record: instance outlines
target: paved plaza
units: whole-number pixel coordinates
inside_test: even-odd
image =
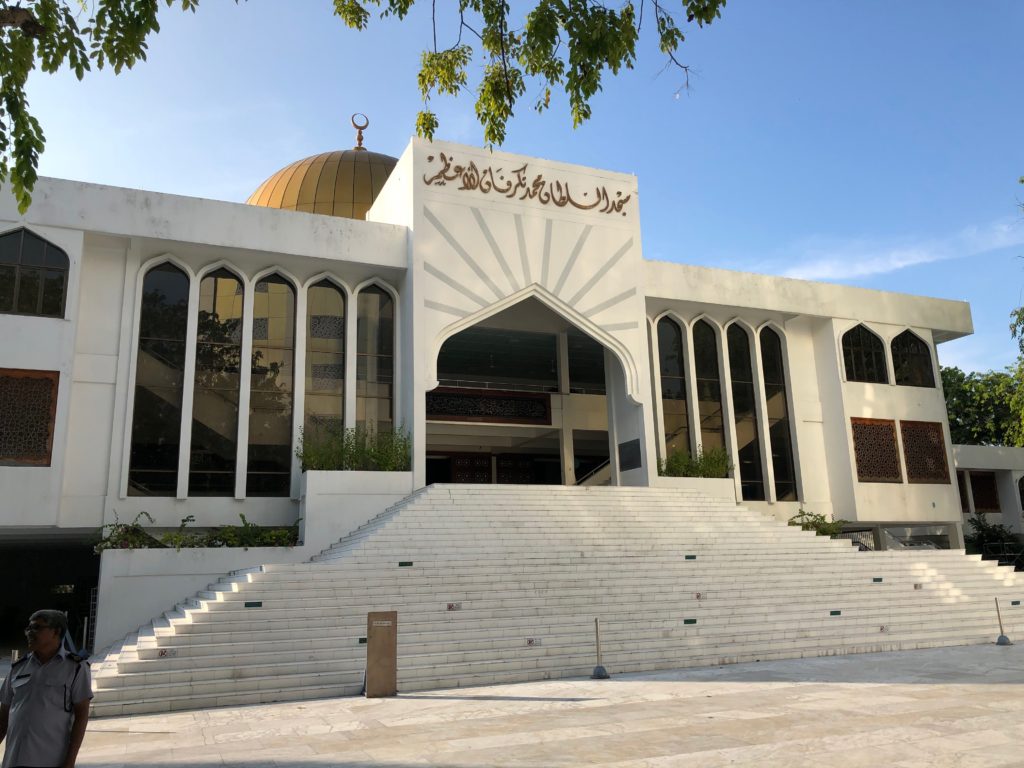
[[[735,665],[715,668],[617,676],[608,681],[566,680],[432,692],[382,699],[351,698],[93,720],[78,765],[92,768],[122,766],[375,766],[383,768],[422,766],[603,766],[610,768],[746,766],[790,768],[830,766],[911,768],[1005,766],[1024,766],[1024,644],[1003,649],[994,645]]]

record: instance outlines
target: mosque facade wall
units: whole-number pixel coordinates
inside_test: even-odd
[[[65,469],[74,455],[69,449],[69,435],[72,407],[73,380],[80,376],[88,378],[89,358],[76,356],[76,334],[79,330],[78,313],[83,277],[83,232],[59,227],[40,226],[35,231],[65,252],[68,259],[67,282],[64,311],[58,317],[39,317],[23,315],[0,315],[0,337],[3,341],[0,368],[16,372],[45,372],[56,378],[55,401],[50,428],[51,444],[47,461],[19,467],[8,462],[0,463],[0,488],[2,492],[0,525],[56,527],[62,525],[61,498]],[[17,223],[0,224],[1,229],[15,229]],[[8,218],[0,214],[0,222]]]
[[[945,411],[937,374],[936,341],[971,332],[966,304],[643,260],[636,177],[466,147],[413,140],[365,222],[54,180],[41,180],[31,211],[20,217],[9,200],[0,201],[0,233],[24,226],[63,249],[69,260],[66,306],[63,319],[0,314],[0,368],[53,371],[59,374],[50,466],[0,466],[0,534],[16,529],[85,531],[147,511],[160,528],[174,527],[189,513],[206,526],[237,523],[239,511],[258,525],[291,524],[300,514],[304,483],[296,460],[286,497],[251,497],[240,484],[231,495],[193,498],[181,484],[177,493],[162,497],[129,495],[128,483],[142,282],[152,267],[170,263],[187,275],[193,308],[202,277],[219,268],[237,276],[248,305],[257,282],[266,275],[280,275],[295,290],[295,371],[304,371],[306,297],[311,285],[330,279],[352,304],[361,291],[375,286],[391,295],[395,305],[394,421],[410,430],[414,446],[411,488],[425,483],[425,393],[437,385],[437,351],[450,336],[527,299],[537,301],[605,346],[609,373],[607,423],[611,436],[612,482],[653,485],[658,461],[666,457],[656,325],[668,317],[691,339],[696,322],[713,328],[722,387],[723,440],[735,456],[743,427],[736,425],[727,337],[733,325],[751,338],[761,464],[768,470],[765,499],[746,502],[784,520],[800,508],[859,522],[956,522],[960,517]],[[859,482],[852,419],[928,422],[940,425],[950,483],[909,483],[904,460],[900,482]],[[781,499],[771,480],[773,461],[759,334],[768,327],[781,338],[797,500]],[[890,384],[849,381],[843,366],[842,335],[861,322],[883,340]],[[908,329],[928,344],[937,385],[929,388],[892,384],[891,341]],[[348,370],[355,369],[355,313],[347,314]],[[297,442],[303,409],[302,386],[294,387],[293,440]],[[252,312],[242,314],[241,339],[252,339]],[[355,388],[346,389],[346,414],[354,412]],[[690,353],[687,378],[691,393],[697,386]],[[744,495],[738,471],[731,482],[737,500]],[[634,443],[640,460],[619,464]],[[193,321],[184,343],[195,346],[197,330]],[[238,442],[245,445],[246,427],[239,425]],[[905,455],[897,427],[897,452]]]

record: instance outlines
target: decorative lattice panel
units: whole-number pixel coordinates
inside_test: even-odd
[[[888,482],[897,483],[902,482],[901,468],[897,443],[895,422],[890,420],[852,418],[851,422],[858,479],[861,482]]]
[[[315,391],[334,390],[344,378],[344,363],[328,363],[316,364],[310,364],[310,374],[311,384],[310,388]]]
[[[343,339],[345,334],[345,317],[330,315],[312,315],[310,318],[310,335],[312,338],[327,339]]]
[[[550,397],[545,394],[510,392],[492,392],[473,390],[454,390],[440,388],[426,395],[427,419],[506,423],[551,424]]]
[[[58,372],[0,369],[0,464],[11,465],[50,465],[53,431],[56,406]]]
[[[900,426],[908,483],[927,483],[948,484],[950,479],[946,455],[946,449],[942,424],[935,422],[901,421]]]

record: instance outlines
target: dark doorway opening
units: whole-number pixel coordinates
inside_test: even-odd
[[[94,591],[98,584],[100,558],[92,552],[92,544],[65,543],[49,545],[6,541],[0,543],[0,582],[3,592],[3,599],[0,603],[0,653],[9,658],[11,649],[25,649],[23,630],[30,615],[39,609],[55,609],[67,612],[71,636],[77,645],[82,646],[87,624],[92,625]]]

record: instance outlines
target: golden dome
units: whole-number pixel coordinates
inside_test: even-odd
[[[248,198],[247,203],[266,207],[359,219],[363,219],[397,162],[396,158],[357,147],[356,149],[323,153],[294,162],[272,175]]]

